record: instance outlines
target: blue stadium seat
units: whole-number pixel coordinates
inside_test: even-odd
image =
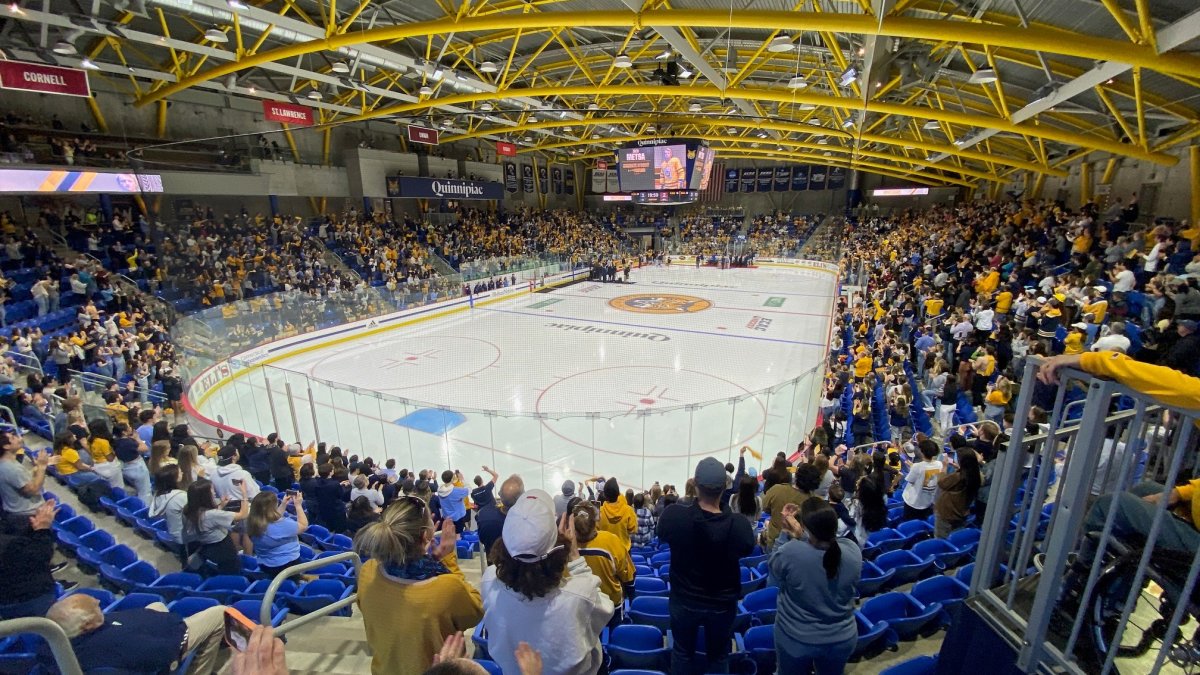
[[[79,537],[79,546],[93,549],[95,551],[102,551],[111,547],[116,544],[115,538],[109,533],[103,530],[97,529]]]
[[[636,624],[626,624],[615,627],[610,634],[607,649],[614,668],[635,668],[662,669],[669,665],[670,648],[664,644],[663,634],[659,629],[652,626]]]
[[[745,597],[749,593],[761,588],[765,582],[765,578],[753,570],[745,567],[740,567],[741,587],[740,593],[741,597]]]
[[[927,559],[932,558],[941,570],[955,568],[966,554],[947,540],[943,539],[930,539],[919,542],[910,549],[915,556],[921,559]]]
[[[117,611],[135,609],[141,609],[153,603],[161,603],[165,604],[162,596],[146,593],[130,593],[116,601],[104,609],[105,614]]]
[[[929,538],[933,536],[933,527],[923,520],[910,520],[897,524],[894,529],[904,537],[905,541],[901,548],[909,548],[914,544],[918,542]]]
[[[891,592],[866,600],[860,609],[861,614],[873,623],[886,622],[901,640],[913,640],[923,633],[939,626],[939,615],[942,609],[941,605],[936,603],[926,606],[904,593]]]
[[[135,551],[125,545],[117,544],[98,552],[88,546],[80,546],[77,550],[77,561],[81,570],[89,574],[96,574],[101,564],[108,564],[118,568],[123,568],[137,561],[138,557]]]
[[[950,576],[939,575],[918,582],[910,589],[909,594],[920,603],[927,606],[936,603],[940,603],[944,610],[943,623],[948,626],[951,617],[954,611],[967,597],[969,590],[966,584]]]
[[[242,600],[232,604],[231,607],[238,610],[247,618],[256,623],[259,623],[260,616],[261,602],[256,600]],[[286,608],[282,608],[277,605],[273,605],[271,611],[271,626],[279,626],[286,617],[288,612]]]
[[[867,538],[868,545],[877,548],[877,553],[881,554],[901,548],[905,542],[905,537],[892,528],[885,528],[878,531],[870,533]]]
[[[634,597],[655,596],[660,596],[664,597],[668,595],[669,591],[667,582],[663,579],[652,577],[637,577],[634,581],[633,591]]]
[[[895,633],[890,628],[887,621],[873,622],[862,614],[861,611],[856,611],[855,616],[858,632],[858,639],[850,658],[853,661],[865,657],[869,658],[881,652],[894,646],[898,640]]]
[[[899,586],[914,582],[936,572],[937,568],[932,558],[922,560],[908,550],[897,550],[881,554],[875,559],[874,564],[885,573],[889,570],[893,570],[895,574],[891,582],[893,586]]]
[[[476,627],[472,634],[471,638],[475,648],[475,658],[480,659],[491,659],[490,655],[488,651],[488,643],[486,631],[482,620]]]
[[[895,573],[895,569],[882,570],[872,562],[864,561],[861,572],[860,580],[857,586],[859,597],[868,597],[877,594],[890,585]]]
[[[295,592],[287,596],[286,602],[291,611],[297,614],[305,614],[310,613],[336,602],[342,597],[346,587],[342,582],[330,579],[317,579],[304,584]],[[340,616],[349,616],[349,607],[334,614]]]
[[[742,607],[751,614],[753,621],[759,625],[769,625],[775,623],[778,601],[778,587],[767,587],[747,594],[742,601]]]
[[[326,528],[319,525],[311,524],[305,531],[298,536],[303,542],[311,546],[319,547],[333,534]]]
[[[217,575],[207,579],[196,589],[195,594],[201,597],[213,598],[222,604],[228,604],[232,595],[239,592],[244,592],[250,584],[244,577],[236,575]]]
[[[633,623],[638,624],[655,626],[664,632],[670,629],[669,599],[664,596],[639,596],[631,599],[628,617]]]
[[[957,547],[965,555],[973,559],[981,537],[981,530],[977,528],[964,528],[951,532],[946,539],[950,543]]]
[[[106,564],[101,565],[99,570],[102,585],[127,593],[133,592],[134,588],[140,585],[147,586],[159,577],[158,571],[149,563],[140,560],[124,568],[119,568]]]
[[[220,603],[216,600],[211,598],[199,597],[182,597],[169,604],[168,608],[171,612],[186,618],[211,607],[217,607]]]
[[[743,637],[743,647],[757,667],[758,672],[767,673],[775,673],[776,661],[776,654],[773,636],[775,626],[755,626],[746,631]]]
[[[169,600],[174,600],[182,596],[190,594],[200,587],[204,579],[198,574],[189,572],[176,572],[163,575],[144,588],[149,592],[159,593]]]

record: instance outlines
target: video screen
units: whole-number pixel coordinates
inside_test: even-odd
[[[655,174],[653,170],[654,148],[623,148],[618,151],[618,165],[621,190],[626,192],[655,190]]]
[[[708,187],[715,155],[715,151],[706,146],[699,146],[696,151],[695,159],[689,184],[689,188],[693,190],[706,190]]]
[[[156,174],[111,173],[77,170],[21,170],[0,170],[0,192],[33,192],[56,193],[66,192],[89,193],[110,193],[163,192],[162,177]]]
[[[653,190],[680,190],[687,189],[687,158],[685,145],[669,145],[654,147],[655,180]]]

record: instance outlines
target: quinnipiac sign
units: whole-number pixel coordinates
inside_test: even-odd
[[[447,199],[466,200],[500,200],[505,195],[502,183],[473,181],[454,179],[442,179],[396,176],[387,178],[387,197],[394,198]]]

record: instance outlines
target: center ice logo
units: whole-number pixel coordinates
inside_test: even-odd
[[[620,310],[639,313],[664,314],[693,313],[702,311],[711,307],[712,303],[705,299],[692,296],[668,294],[637,294],[616,297],[610,300],[608,304],[612,307]]]

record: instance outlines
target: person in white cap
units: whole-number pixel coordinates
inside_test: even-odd
[[[531,490],[524,493],[510,509],[504,521],[501,538],[494,546],[495,564],[487,568],[481,582],[484,610],[483,624],[487,632],[490,654],[505,674],[522,672],[513,653],[521,642],[527,642],[542,655],[544,672],[562,675],[589,675],[597,672],[604,660],[599,636],[614,612],[613,602],[601,589],[600,582],[580,555],[571,516],[566,513],[556,526],[554,501],[544,490]]]
[[[1131,345],[1131,341],[1125,334],[1126,327],[1124,322],[1120,321],[1115,321],[1108,326],[1108,333],[1097,340],[1091,347],[1091,351],[1116,351],[1122,353],[1127,353]]]

